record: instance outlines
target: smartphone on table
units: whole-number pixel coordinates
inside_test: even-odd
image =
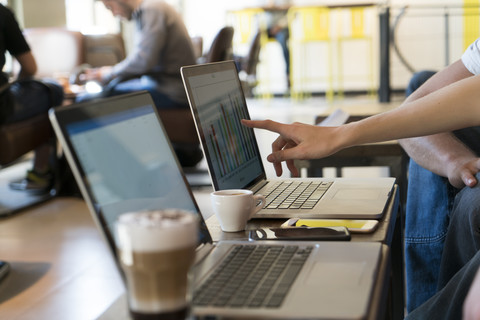
[[[323,241],[347,241],[351,239],[351,236],[347,228],[343,227],[302,227],[294,228],[274,227],[270,228],[266,227],[267,228],[261,228],[249,231],[249,240],[308,240],[312,241],[316,240]]]
[[[378,220],[358,220],[336,219],[309,219],[291,218],[281,225],[286,228],[291,227],[346,227],[350,232],[355,233],[369,233],[375,231],[378,226]]]

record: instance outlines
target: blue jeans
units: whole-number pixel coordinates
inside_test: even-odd
[[[413,75],[408,84],[406,90],[406,94],[407,98],[410,95],[424,83],[437,72],[433,71],[430,71],[426,70],[427,71],[423,71],[417,72]]]
[[[447,217],[454,199],[447,189],[449,181],[421,167],[414,161],[410,159],[405,224],[405,264],[406,270],[407,312],[411,311],[435,294],[437,287],[438,275],[444,241],[448,224]],[[423,71],[414,74],[406,89],[406,96],[410,95],[436,72],[430,71]]]
[[[462,306],[466,295],[476,273],[480,266],[480,184],[472,188],[465,187],[456,196],[453,208],[449,215],[449,224],[439,270],[438,283],[438,292],[431,298],[410,313],[407,319],[461,319],[462,313]],[[480,174],[477,174],[477,179],[480,179]]]
[[[411,311],[435,294],[437,290],[438,276],[442,253],[448,226],[448,216],[453,206],[456,190],[449,184],[447,179],[441,177],[421,167],[411,159],[410,163],[405,225],[405,256],[407,291],[407,311]]]
[[[158,84],[154,81],[148,77],[144,76],[142,77],[133,79],[122,82],[116,85],[110,93],[109,96],[119,95],[127,93],[136,92],[146,90],[150,93],[155,104],[158,109],[167,109],[188,108],[188,103],[185,99],[185,103],[181,103],[174,101],[164,94],[160,92],[157,88]]]
[[[110,96],[115,96],[135,92],[143,91],[145,90],[149,92],[155,104],[157,109],[180,109],[184,108],[188,109],[188,103],[185,98],[185,103],[177,102],[171,99],[166,95],[157,90],[158,84],[147,76],[141,76],[143,77],[127,80],[119,83],[109,90],[107,94],[101,95],[101,97]],[[100,97],[99,94],[92,94],[87,93],[77,96],[76,102],[82,102],[94,99]]]

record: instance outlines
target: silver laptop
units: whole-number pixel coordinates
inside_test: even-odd
[[[252,129],[242,126],[240,120],[250,118],[234,61],[216,63],[183,67],[181,71],[186,92],[203,148],[209,171],[215,190],[230,189],[249,189],[267,196],[267,206],[258,212],[255,218],[288,218],[292,217],[315,218],[331,218],[376,219],[381,218],[395,182],[394,178],[351,179],[345,178],[327,179],[323,178],[267,180],[257,142]]]
[[[112,224],[120,214],[133,210],[172,208],[186,209],[198,214],[201,222],[195,269],[194,315],[247,316],[253,318],[362,319],[367,316],[380,260],[382,244],[378,243],[345,242],[227,241],[213,242],[187,182],[182,172],[149,94],[144,92],[50,110],[50,119],[84,198],[94,218],[116,258]],[[265,269],[266,260],[255,260],[261,252],[271,254],[282,253],[283,257],[274,259],[268,270],[278,266],[278,274],[272,277],[265,275],[253,279],[238,271],[227,277],[226,287],[209,288],[207,284],[216,283],[229,268],[224,267],[228,256],[244,256],[248,258],[240,265],[250,268],[251,274],[258,277],[261,269]],[[246,298],[230,296],[229,293],[240,292],[252,283],[258,283],[261,289],[254,289]],[[205,281],[210,277],[215,277],[213,282]]]

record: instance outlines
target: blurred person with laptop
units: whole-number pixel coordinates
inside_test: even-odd
[[[13,13],[10,9],[0,4],[0,71],[6,65],[6,52],[10,53],[12,57],[20,63],[20,70],[15,80],[9,83],[9,77],[6,73],[0,72],[0,124],[17,123],[36,116],[43,113],[47,114],[49,108],[62,104],[64,94],[61,86],[53,81],[38,81],[33,79],[37,69],[36,61]],[[26,177],[10,183],[10,188],[18,190],[26,190],[39,193],[48,192],[53,187],[54,175],[53,160],[55,156],[55,144],[52,135],[52,141],[39,146],[35,151],[33,168],[27,171]]]
[[[192,42],[182,18],[174,8],[162,0],[102,0],[103,4],[117,17],[125,20],[132,21],[135,25],[133,37],[134,41],[134,46],[126,58],[113,66],[106,66],[98,68],[86,69],[84,73],[80,75],[80,79],[87,82],[96,82],[102,84],[102,90],[98,92],[85,92],[77,96],[77,102],[86,101],[91,99],[147,90],[152,97],[157,108],[163,110],[189,110],[188,104],[179,70],[181,66],[195,64],[195,55]],[[203,156],[198,143],[176,143],[174,147],[182,166],[192,167],[199,162]],[[183,125],[188,126],[192,120],[184,114],[174,115]]]
[[[82,76],[83,81],[96,81],[105,86],[102,96],[110,96],[145,90],[149,91],[158,109],[187,109],[188,105],[179,71],[181,66],[195,64],[195,56],[193,46],[188,32],[180,15],[168,4],[161,0],[101,0],[107,9],[111,11],[113,15],[135,23],[134,46],[132,50],[124,60],[113,66],[106,66],[98,68],[87,69]],[[95,98],[95,94],[84,93],[80,95],[76,100],[83,101]]]

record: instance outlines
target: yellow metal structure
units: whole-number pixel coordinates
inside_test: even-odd
[[[370,95],[375,95],[376,90],[375,87],[373,41],[373,36],[367,32],[365,23],[366,13],[367,10],[374,6],[355,6],[336,9],[339,17],[350,15],[349,28],[344,30],[343,24],[339,24],[337,32],[340,34],[336,37],[337,49],[337,90],[339,96],[343,96],[345,71],[343,65],[343,61],[344,43],[350,41],[362,41],[366,42],[367,51],[365,55],[368,60],[367,71],[368,69],[366,76],[368,85],[367,90]]]
[[[327,85],[325,92],[328,100],[333,100],[334,93],[333,88],[333,69],[331,61],[332,49],[332,38],[330,32],[330,9],[327,7],[291,7],[288,11],[288,22],[290,34],[290,63],[291,69],[290,73],[291,91],[292,98],[301,99],[309,94],[307,87],[308,83],[315,80],[326,81]],[[325,68],[326,72],[324,77],[308,75],[308,58],[307,60],[308,45],[315,43],[322,43],[326,44],[327,57],[322,60],[327,62]]]
[[[463,42],[464,50],[472,43],[477,39],[479,35],[480,21],[480,0],[463,0],[464,4],[463,37]]]

